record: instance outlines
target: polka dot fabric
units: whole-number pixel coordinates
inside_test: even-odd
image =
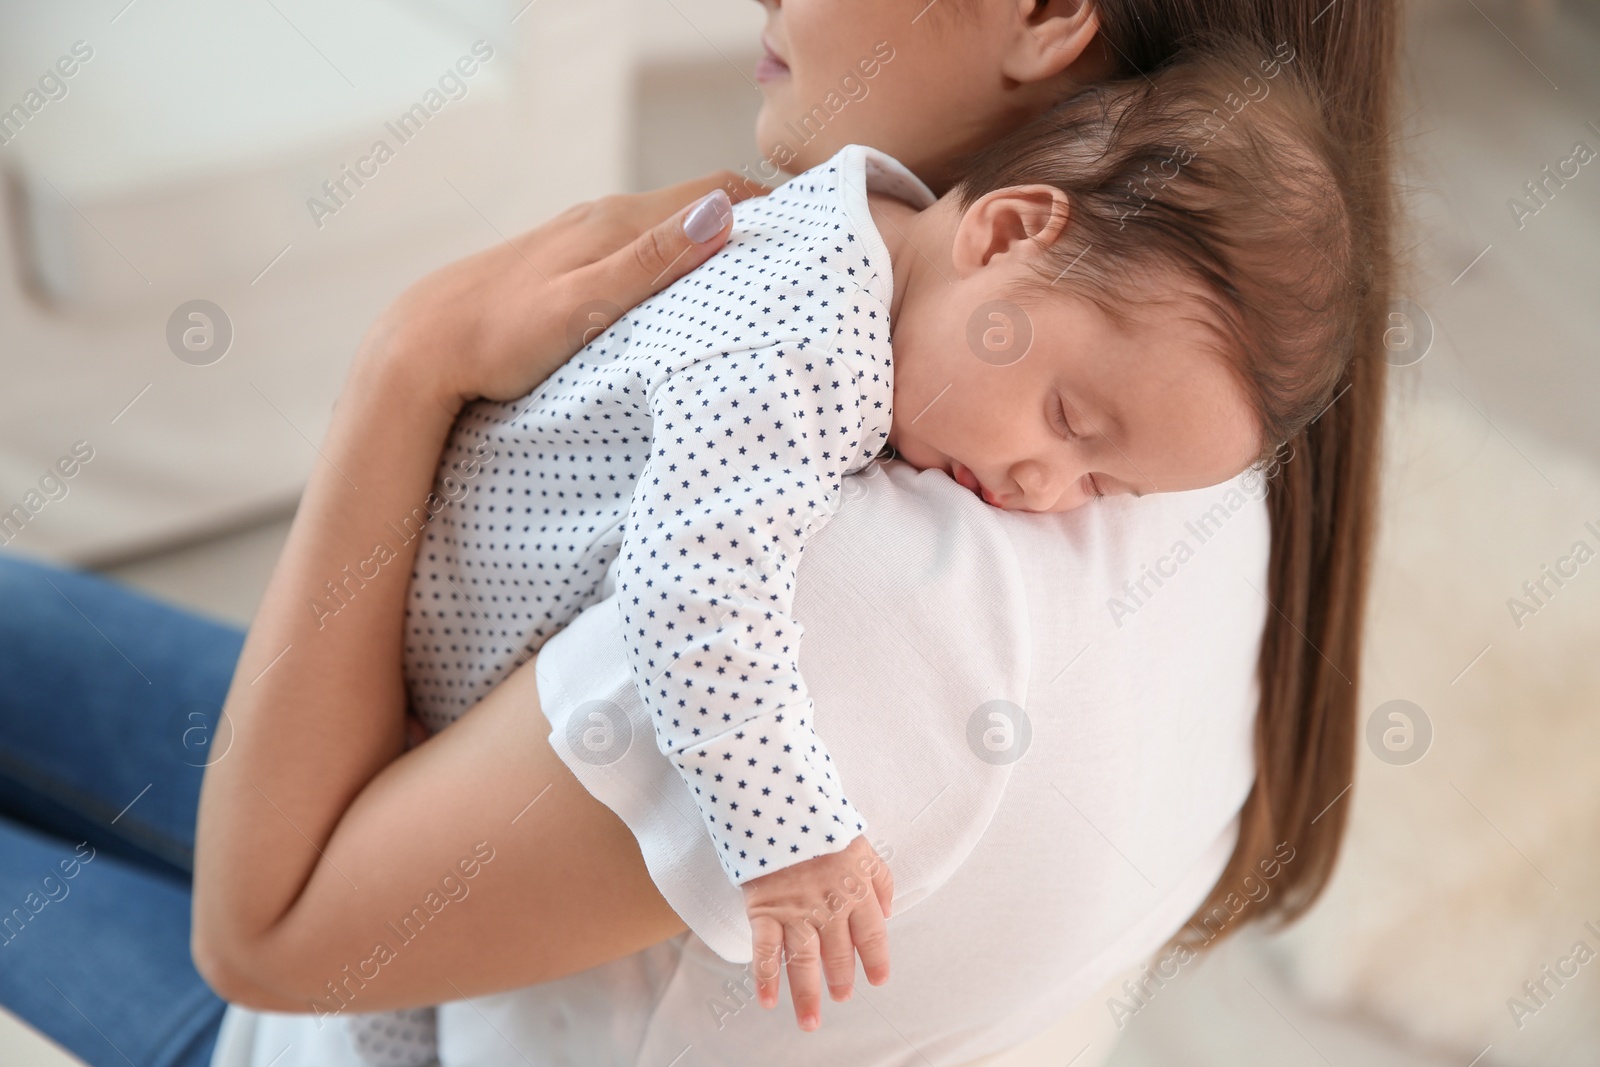
[[[873,462],[887,444],[893,398],[889,322],[893,267],[866,205],[869,187],[926,207],[933,194],[897,161],[867,146],[853,145],[766,195],[737,204],[728,244],[705,264],[621,317],[529,396],[513,403],[478,402],[462,412],[440,470],[467,484],[424,529],[408,598],[404,667],[413,707],[432,730],[455,720],[584,608],[617,591],[632,672],[655,726],[655,740],[690,789],[728,876],[735,884],[845,847],[866,825],[847,799],[814,723],[813,706],[797,664],[803,631],[791,616],[795,575],[806,542],[841,505],[843,476]]]
[[[353,1015],[346,1019],[347,1033],[359,1056],[374,1067],[437,1067],[437,1013],[432,1006],[388,1012]]]

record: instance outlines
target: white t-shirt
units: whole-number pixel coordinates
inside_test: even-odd
[[[1104,500],[1062,515],[1000,512],[943,474],[894,461],[847,478],[847,504],[807,546],[794,610],[805,631],[802,659],[828,745],[896,876],[895,916],[889,922],[893,977],[881,988],[860,981],[850,1003],[824,1002],[822,1028],[800,1033],[786,999],[767,1012],[741,986],[749,947],[741,891],[728,882],[671,765],[653,750],[648,718],[629,676],[616,600],[598,602],[543,647],[536,672],[553,744],[580,780],[633,829],[657,887],[691,930],[634,955],[555,982],[439,1007],[442,1067],[664,1067],[668,1065],[958,1065],[1023,1041],[1063,1016],[1113,975],[1144,960],[1178,929],[1211,890],[1234,846],[1239,808],[1252,785],[1257,649],[1266,611],[1267,514],[1254,476],[1196,492]],[[361,1067],[340,1024],[229,1008],[212,1067]],[[592,763],[581,742],[596,708],[633,736],[620,759]]]

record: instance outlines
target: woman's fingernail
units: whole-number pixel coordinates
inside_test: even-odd
[[[702,243],[710,240],[720,232],[731,216],[731,203],[726,191],[719,188],[703,197],[686,215],[683,222],[683,231],[693,242]]]

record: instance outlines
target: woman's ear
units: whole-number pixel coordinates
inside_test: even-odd
[[[1054,244],[1066,230],[1070,214],[1068,199],[1062,191],[1050,185],[1036,184],[999,189],[982,196],[969,207],[957,223],[951,250],[952,265],[961,277],[999,261],[1012,262],[1038,255]]]
[[[1100,63],[1101,50],[1098,46],[1091,48],[1099,31],[1098,7],[1094,0],[1011,0],[1017,14],[1016,31],[1002,62],[1002,74],[1024,84],[1050,80],[1070,66]],[[1076,80],[1086,82],[1096,79],[1087,76]]]

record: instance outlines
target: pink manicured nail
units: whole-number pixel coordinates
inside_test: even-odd
[[[731,215],[731,202],[725,190],[719,188],[703,197],[685,217],[683,223],[683,232],[694,242],[703,243],[711,239],[722,230]]]

